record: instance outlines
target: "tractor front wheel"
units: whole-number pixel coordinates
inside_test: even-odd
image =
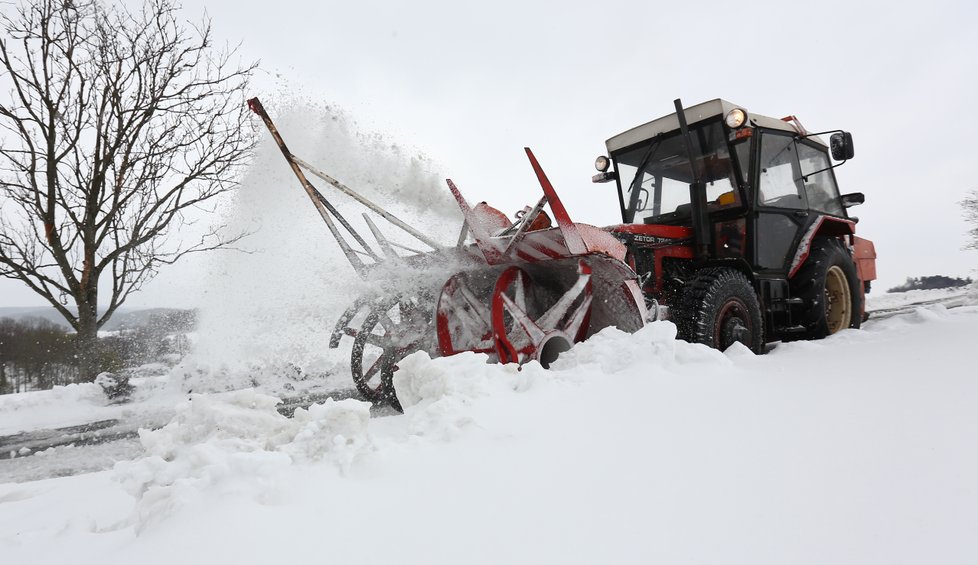
[[[693,279],[686,283],[679,309],[675,317],[679,332],[679,337],[693,343],[701,343],[722,351],[726,349],[735,342],[740,342],[756,353],[762,352],[764,343],[762,313],[755,290],[745,275],[738,271],[727,268],[707,268],[699,271]]]

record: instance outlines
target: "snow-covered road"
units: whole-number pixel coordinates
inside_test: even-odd
[[[467,355],[433,361],[418,353],[401,363],[397,384],[406,414],[374,419],[355,399],[317,405],[289,420],[275,411],[274,400],[252,391],[193,397],[166,428],[141,434],[145,457],[104,472],[0,486],[0,553],[6,562],[157,563],[187,562],[492,563],[510,562],[615,563],[975,563],[978,557],[978,379],[972,348],[978,341],[978,306],[947,309],[937,304],[867,324],[863,331],[846,331],[823,341],[783,344],[763,357],[736,348],[724,354],[673,340],[674,326],[659,322],[632,336],[609,330],[576,347],[547,372],[532,364],[520,372]]]

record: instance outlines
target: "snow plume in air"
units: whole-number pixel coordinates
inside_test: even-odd
[[[364,284],[347,261],[273,140],[261,125],[263,138],[226,218],[229,231],[250,233],[236,246],[243,251],[213,254],[208,267],[208,299],[201,312],[198,350],[176,370],[183,389],[198,392],[258,386],[277,392],[308,384],[323,384],[321,374],[342,372],[341,385],[347,386],[348,350],[329,350],[328,339],[338,316],[362,291]],[[462,223],[458,209],[431,161],[380,133],[364,132],[347,113],[331,106],[293,99],[286,103],[264,104],[292,153],[367,197],[436,241],[453,244]],[[362,218],[363,206],[307,172],[308,179],[329,199],[379,253],[373,236]],[[374,214],[373,221],[388,238],[418,250],[429,249]]]

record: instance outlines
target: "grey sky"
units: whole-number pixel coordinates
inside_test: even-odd
[[[575,220],[602,225],[620,220],[612,185],[591,185],[592,164],[607,137],[671,111],[674,97],[689,105],[720,96],[758,113],[775,116],[794,114],[811,130],[843,128],[853,132],[857,157],[836,172],[843,192],[864,191],[867,203],[851,211],[860,217],[859,232],[877,243],[880,291],[912,275],[970,275],[978,265],[978,252],[962,252],[966,228],[957,203],[978,181],[969,170],[976,158],[971,123],[978,108],[978,35],[974,31],[978,10],[973,2],[647,2],[397,2],[257,2],[225,0],[185,0],[188,18],[208,10],[218,37],[241,42],[245,59],[261,59],[264,73],[257,86],[267,91],[284,82],[311,97],[344,107],[366,127],[423,150],[472,199],[486,199],[508,213],[537,199],[539,190],[521,148],[532,146]],[[188,305],[176,281],[193,280],[192,267],[176,268],[132,303]],[[0,280],[0,306],[41,303],[13,282]]]

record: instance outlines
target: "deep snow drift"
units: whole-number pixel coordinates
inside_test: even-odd
[[[725,354],[674,339],[674,325],[660,321],[631,336],[610,328],[570,351],[549,372],[532,363],[520,371],[468,354],[434,361],[419,353],[401,362],[396,383],[406,414],[370,419],[365,404],[352,400],[315,405],[291,421],[274,412],[274,399],[252,390],[189,397],[166,428],[140,434],[147,456],[107,472],[0,487],[0,551],[10,563],[41,562],[123,563],[321,561],[345,563],[646,563],[650,562],[793,563],[973,563],[978,557],[978,448],[978,385],[971,348],[978,338],[978,306],[947,309],[938,305],[884,320],[816,342],[785,343],[763,357],[735,347]]]

